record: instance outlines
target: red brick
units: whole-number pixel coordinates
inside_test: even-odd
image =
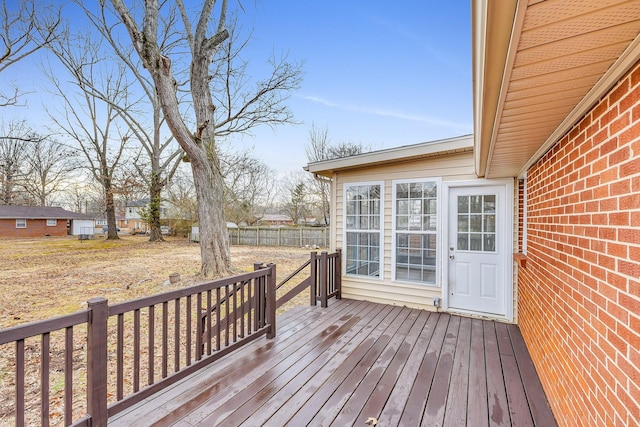
[[[619,241],[624,242],[637,244],[640,240],[640,229],[630,228],[632,229],[618,229],[618,237]]]
[[[609,225],[620,226],[629,226],[630,216],[631,215],[627,212],[614,212],[609,214]]]
[[[625,96],[629,92],[630,88],[630,79],[623,79],[618,87],[614,89],[611,93],[609,97],[609,101],[610,105],[614,104]]]
[[[640,314],[640,296],[635,296],[624,293],[619,293],[618,300],[619,298],[619,304],[630,312],[633,313]],[[640,349],[640,346],[636,347]]]
[[[622,196],[619,200],[619,210],[627,210],[636,209],[640,208],[640,192],[635,194],[631,194],[627,196]]]
[[[623,274],[634,277],[640,277],[640,264],[634,262],[630,262],[622,260],[618,260],[618,271]]]
[[[611,135],[615,134],[619,132],[630,125],[631,121],[630,117],[630,113],[625,113],[621,115],[615,120],[610,124],[610,133]]]
[[[631,175],[640,174],[640,157],[637,157],[628,162],[624,163],[619,166],[620,170],[620,177],[626,177]]]
[[[627,94],[621,99],[619,107],[621,112],[628,110],[632,108],[640,102],[640,88],[636,88]]]

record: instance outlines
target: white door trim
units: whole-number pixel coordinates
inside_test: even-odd
[[[505,315],[493,317],[511,322],[513,321],[513,298],[514,294],[513,273],[513,250],[514,188],[513,180],[507,179],[479,179],[470,181],[442,181],[442,188],[442,236],[440,240],[442,258],[440,269],[442,278],[443,290],[442,308],[446,311],[457,312],[487,316],[486,313],[475,312],[452,309],[449,306],[449,270],[448,266],[449,240],[449,194],[451,188],[494,186],[505,186],[506,194],[505,206],[506,218],[497,225],[500,231],[499,235],[506,239],[503,243],[505,248],[504,255],[503,279],[505,284],[504,289],[504,299]]]

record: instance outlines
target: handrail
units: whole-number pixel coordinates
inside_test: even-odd
[[[109,417],[259,337],[273,338],[276,332],[275,313],[275,265],[271,264],[259,270],[134,300],[110,305],[105,298],[95,298],[89,301],[87,309],[76,313],[0,330],[0,345],[9,345],[15,341],[15,358],[1,358],[2,363],[14,368],[15,425],[24,427],[27,413],[32,414],[40,399],[38,416],[42,425],[49,425],[52,397],[64,404],[60,411],[64,418],[64,425],[90,425],[94,427],[106,426]],[[58,347],[64,347],[61,357],[64,368],[63,386],[50,391],[53,375],[61,375],[50,368]],[[34,395],[25,393],[25,380],[40,371],[39,394]],[[235,312],[233,318],[222,328],[220,316],[210,314],[212,305],[228,313]],[[74,421],[73,407],[83,400],[73,394],[86,390],[86,412],[78,414],[77,407]],[[210,308],[202,330],[197,313],[204,307]],[[79,338],[74,326],[87,324],[87,332]],[[125,359],[125,335],[133,337],[133,352],[128,344]],[[112,390],[106,378],[113,373],[117,390]],[[86,387],[76,376],[86,370]],[[41,337],[39,347],[31,343]],[[206,345],[206,351],[199,351],[201,344]],[[156,366],[159,355],[162,367]],[[156,334],[162,334],[156,342]],[[77,351],[85,352],[81,357]]]

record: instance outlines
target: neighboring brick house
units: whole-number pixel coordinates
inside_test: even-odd
[[[306,170],[332,179],[331,222],[331,249],[343,249],[342,296],[434,310],[436,305],[447,311],[518,323],[559,426],[640,425],[640,1],[555,1],[473,0],[472,4],[473,30],[474,135],[413,145],[309,164]]]
[[[93,234],[93,219],[86,215],[68,211],[58,207],[0,205],[0,238],[35,237],[76,235],[87,234]]]

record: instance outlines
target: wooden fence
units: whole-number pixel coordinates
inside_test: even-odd
[[[228,229],[231,243],[235,245],[268,246],[298,247],[319,248],[329,247],[330,242],[329,227],[324,227],[242,227]]]

